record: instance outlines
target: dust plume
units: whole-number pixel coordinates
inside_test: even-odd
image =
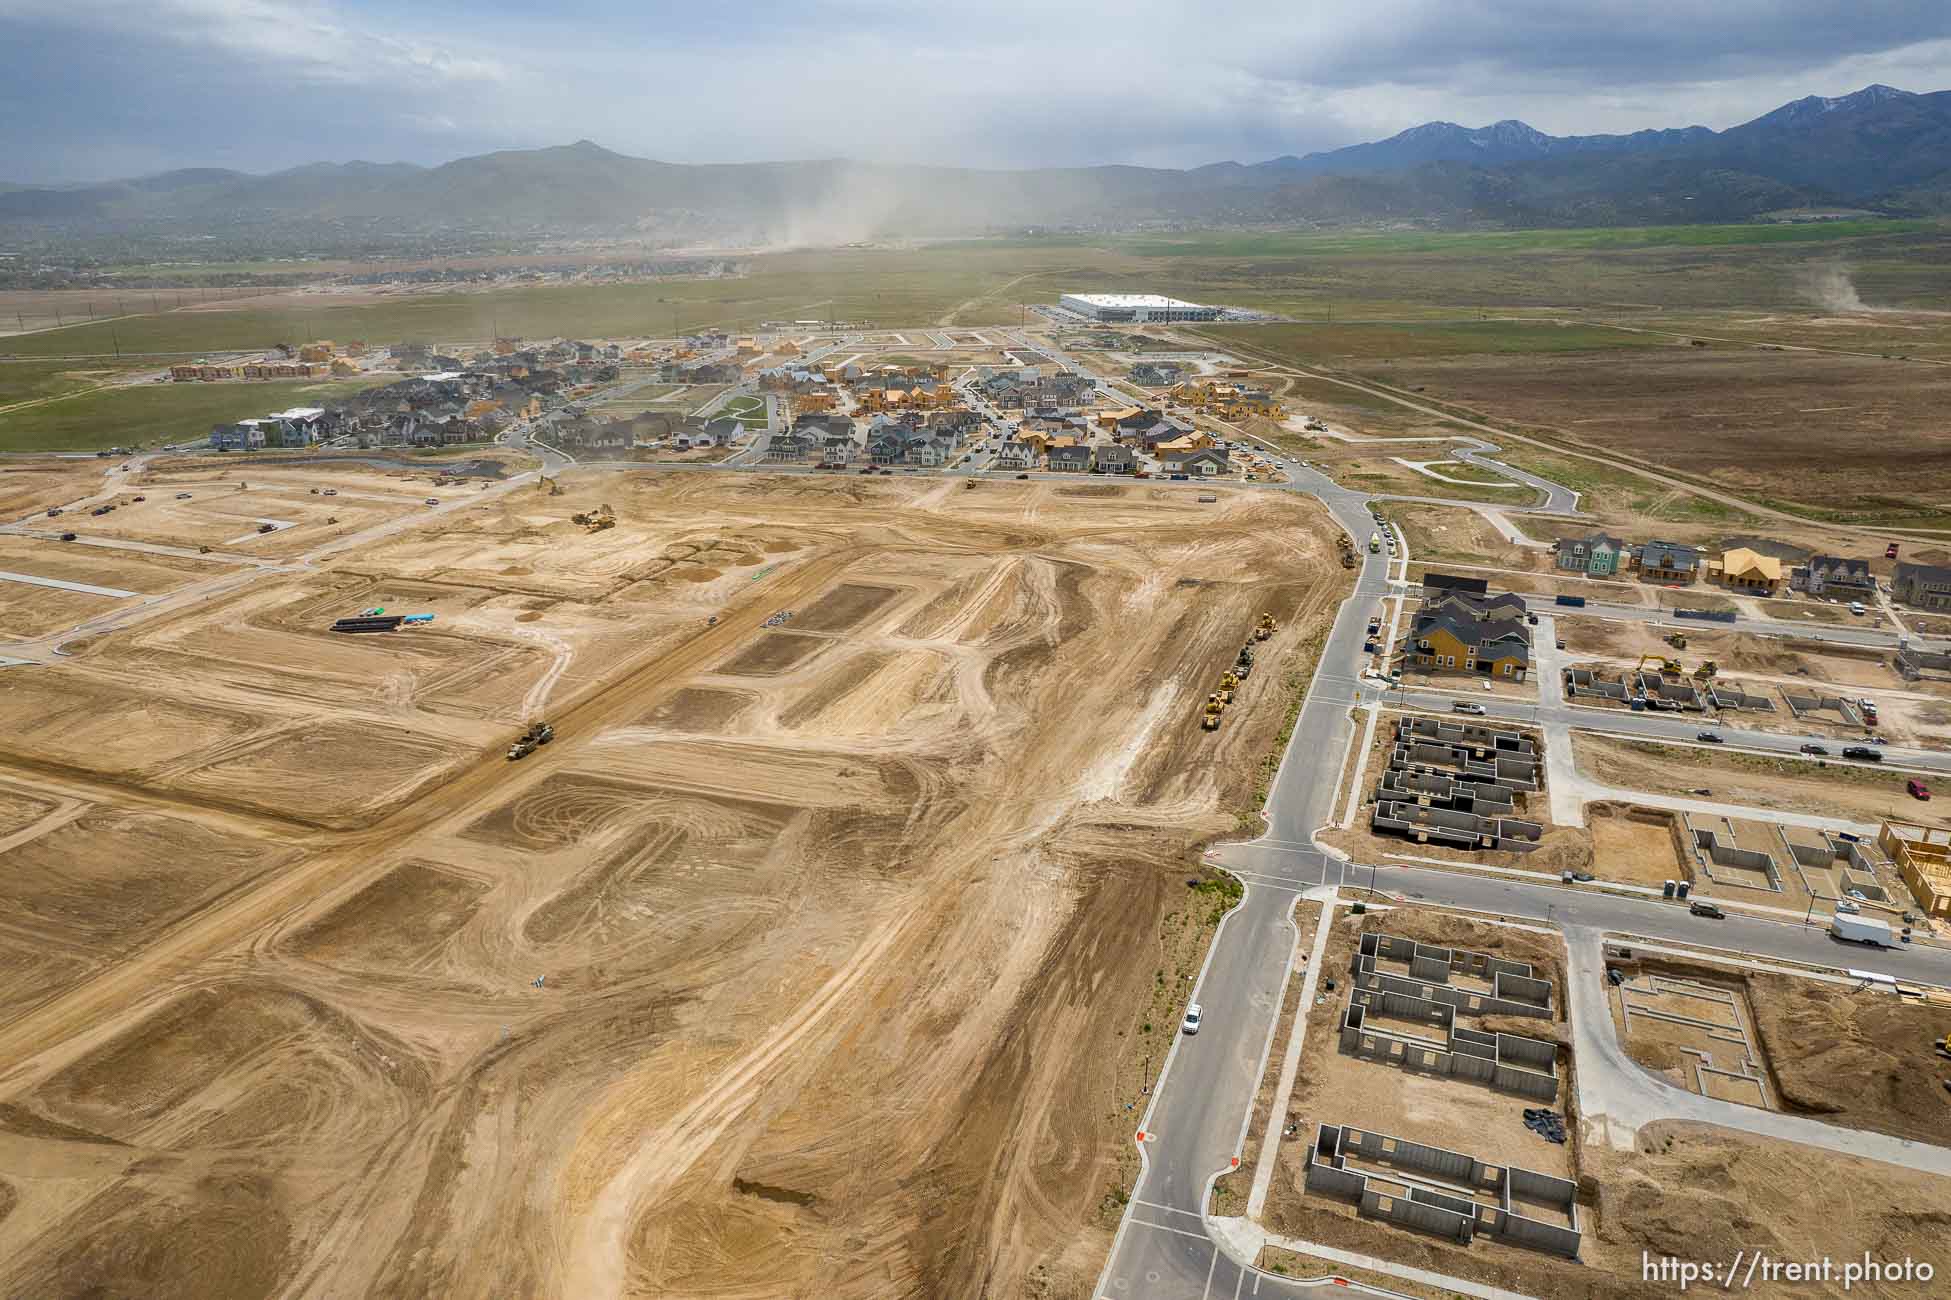
[[[1803,266],[1798,273],[1798,292],[1832,313],[1862,313],[1880,310],[1864,304],[1854,284],[1850,267],[1840,259]]]

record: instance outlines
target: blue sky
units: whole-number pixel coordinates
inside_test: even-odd
[[[1553,134],[1740,122],[1805,93],[1838,94],[1878,81],[1917,91],[1951,88],[1951,6],[1940,0],[1338,0],[1176,3],[1137,0],[968,0],[952,5],[870,0],[718,5],[572,0],[535,4],[262,0],[0,0],[0,181],[87,180],[203,165],[266,171],[313,161],[439,161],[487,150],[592,140],[619,151],[683,163],[839,156],[1004,167],[1115,162],[1182,166],[1226,159],[1249,161],[1377,138],[1432,118],[1475,124],[1517,116]]]

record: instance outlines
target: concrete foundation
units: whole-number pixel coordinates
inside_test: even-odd
[[[1518,1245],[1576,1259],[1581,1241],[1574,1182],[1519,1168],[1493,1165],[1457,1152],[1343,1126],[1322,1124],[1310,1149],[1304,1182],[1307,1191],[1356,1202],[1361,1214],[1434,1234],[1467,1246],[1479,1233]],[[1563,1225],[1517,1212],[1514,1203],[1565,1219]]]

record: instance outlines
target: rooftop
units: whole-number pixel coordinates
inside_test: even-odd
[[[1064,297],[1099,307],[1164,309],[1168,308],[1197,309],[1203,305],[1154,294],[1114,294],[1068,293]]]

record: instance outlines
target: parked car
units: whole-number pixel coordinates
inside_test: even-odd
[[[1906,792],[1914,798],[1923,801],[1928,801],[1931,797],[1931,792],[1928,786],[1922,781],[1914,777],[1906,781]]]
[[[1865,746],[1849,746],[1842,749],[1841,754],[1844,758],[1873,762],[1881,762],[1883,756],[1879,751]]]
[[[1189,1035],[1196,1034],[1200,1027],[1202,1020],[1202,1009],[1198,1003],[1190,1003],[1187,1009],[1182,1024],[1183,1032]]]
[[[1019,472],[1015,477],[1019,480],[1026,480],[1031,476],[1026,472]]]
[[[55,517],[63,513],[62,508],[58,507],[48,509],[46,513],[47,517]]]
[[[183,500],[192,499],[192,493],[186,492],[180,492],[176,494],[176,500]]]
[[[1487,714],[1484,706],[1475,702],[1455,701],[1452,706],[1453,712],[1481,716]]]
[[[1814,756],[1828,756],[1829,752],[1822,744],[1805,743],[1799,747],[1802,754]]]
[[[1719,744],[1724,742],[1724,738],[1717,733],[1712,731],[1702,731],[1697,733],[1697,740],[1707,743]]]
[[[1836,912],[1848,914],[1860,914],[1860,905],[1848,899],[1838,899],[1834,908]]]
[[[1861,602],[1851,602],[1849,606],[1850,614],[1858,616],[1863,616],[1866,612],[1866,606]]]
[[[1689,908],[1690,914],[1717,920],[1725,919],[1725,912],[1716,904],[1703,900],[1695,899],[1690,902]]]
[[[65,541],[73,541],[77,539],[77,533],[70,531],[60,534],[60,540]]]
[[[425,499],[425,504],[429,506],[437,506],[439,503],[439,499],[431,496]]]

